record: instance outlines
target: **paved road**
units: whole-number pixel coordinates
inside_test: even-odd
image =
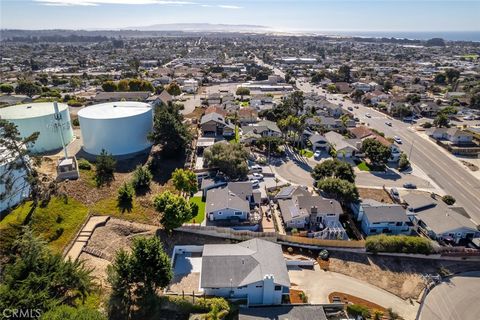
[[[295,284],[298,289],[304,290],[308,298],[310,303],[316,304],[329,303],[328,298],[329,294],[336,291],[353,295],[375,303],[386,308],[390,308],[401,315],[405,320],[414,320],[418,309],[418,304],[416,303],[413,305],[406,301],[394,295],[389,292],[365,282],[342,274],[320,270],[315,264],[315,270],[299,269],[295,269],[289,270],[290,281]]]
[[[444,282],[437,286],[428,294],[426,298],[420,314],[420,320],[475,320],[480,318],[480,304],[477,302],[480,295],[480,272],[470,272],[452,277],[449,281]]]
[[[310,174],[317,161],[299,156],[298,154],[292,153],[287,149],[287,157],[281,161],[279,160],[272,163],[273,168],[279,176],[293,183],[301,185],[313,186],[313,180]],[[400,173],[397,171],[389,170],[385,173],[374,173],[364,172],[356,170],[356,184],[360,186],[365,186],[380,187],[384,186],[389,187],[403,187],[403,183],[410,182],[416,184],[419,189],[432,189],[433,186],[427,181],[421,178],[411,174]]]
[[[362,121],[366,123],[371,127],[383,132],[388,136],[400,136],[404,143],[398,146],[409,155],[411,162],[415,164],[421,169],[441,188],[448,194],[452,195],[457,199],[457,204],[464,207],[475,223],[480,224],[480,181],[473,176],[468,172],[457,162],[444,155],[440,147],[421,137],[410,128],[409,125],[401,121],[389,118],[382,113],[346,99],[342,102],[345,108],[357,106],[358,109],[353,108],[353,113]],[[297,80],[297,87],[305,92],[316,92],[321,95],[325,95],[331,102],[338,102],[344,96],[326,93],[324,90],[305,82],[301,82]],[[284,76],[283,72],[277,68],[273,68],[275,73]],[[385,121],[391,122],[393,126],[386,126]],[[365,117],[368,112],[372,116],[369,118]]]

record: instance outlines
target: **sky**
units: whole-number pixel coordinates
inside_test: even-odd
[[[410,31],[416,32],[429,31],[480,31],[480,0],[301,0],[81,0],[0,0],[0,28],[8,29],[112,29],[170,23],[251,24],[267,26],[275,30],[282,31]]]

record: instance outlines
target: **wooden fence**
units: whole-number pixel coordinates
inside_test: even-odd
[[[234,230],[229,228],[225,228],[212,226],[204,226],[190,225],[188,226],[183,226],[175,230],[179,231],[193,233],[216,237],[238,240],[247,240],[255,238],[259,238],[275,242],[279,242],[290,243],[300,245],[305,245],[323,247],[352,248],[365,249],[365,240],[332,240],[284,235],[274,232],[265,232],[243,231]]]

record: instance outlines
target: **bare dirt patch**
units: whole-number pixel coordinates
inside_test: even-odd
[[[358,188],[358,190],[360,198],[367,199],[372,199],[380,202],[387,203],[393,203],[392,199],[390,197],[386,191],[382,189],[359,188]]]
[[[421,274],[438,274],[443,267],[453,273],[477,270],[480,270],[480,263],[476,262],[458,261],[450,261],[438,260],[376,256],[343,252],[333,252],[329,260],[329,271],[341,273],[367,282],[390,292],[404,299],[412,298],[416,300],[426,283]]]

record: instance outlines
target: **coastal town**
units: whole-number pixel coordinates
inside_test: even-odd
[[[74,31],[56,30],[2,30],[0,53],[0,233],[2,273],[0,309],[41,310],[25,318],[55,319],[61,314],[84,313],[88,319],[423,319],[476,319],[480,279],[480,42],[433,39],[426,40],[223,32]],[[35,270],[38,279],[26,274],[26,270]],[[49,274],[56,266],[64,273]],[[55,297],[43,301],[47,291]],[[65,284],[53,277],[69,279]]]

